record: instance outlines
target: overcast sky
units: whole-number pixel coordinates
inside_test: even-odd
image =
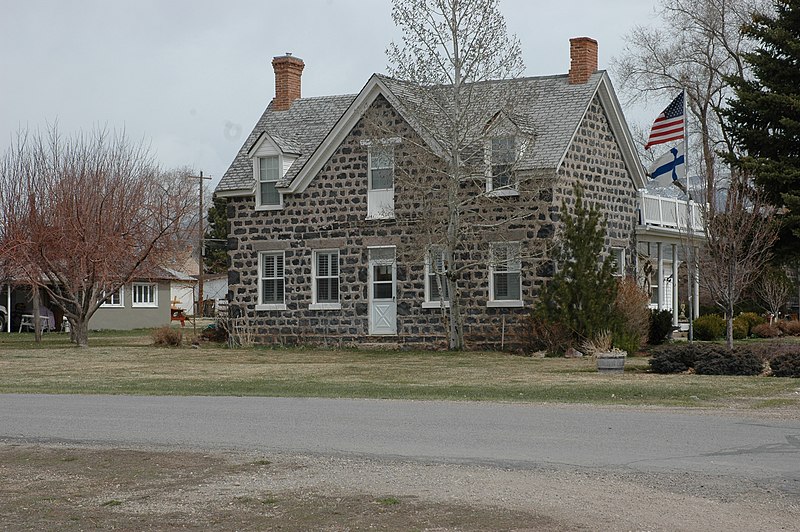
[[[135,140],[145,139],[164,167],[191,166],[218,181],[275,92],[271,58],[289,51],[306,61],[302,79],[302,96],[357,93],[373,72],[386,72],[385,48],[399,36],[390,18],[390,0],[127,0],[0,0],[0,151],[5,152],[17,130],[42,128],[57,120],[62,134],[99,125],[124,130]],[[599,40],[599,68],[608,68],[611,57],[621,54],[623,38],[635,24],[653,25],[655,0],[500,0],[509,30],[520,38],[527,75],[557,75],[568,71],[570,37],[589,36]],[[652,120],[649,111],[625,110],[631,122],[643,123]]]

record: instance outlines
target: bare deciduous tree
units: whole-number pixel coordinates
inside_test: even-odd
[[[755,293],[761,299],[770,315],[770,326],[778,317],[781,310],[787,302],[792,289],[792,284],[789,278],[783,270],[779,268],[774,267],[765,271],[759,278],[754,286]]]
[[[653,96],[662,97],[671,96],[685,88],[687,92],[689,113],[696,121],[690,121],[690,135],[701,146],[698,173],[704,175],[708,201],[712,200],[718,166],[717,152],[734,152],[733,145],[722,126],[722,110],[732,94],[728,83],[723,80],[725,76],[747,74],[741,55],[753,46],[741,33],[741,26],[750,20],[753,12],[764,10],[767,4],[765,0],[661,0],[658,9],[658,24],[652,27],[636,26],[626,38],[627,45],[622,55],[612,60],[612,70],[620,81],[621,92],[632,102]]]
[[[195,213],[195,195],[187,191],[186,171],[163,172],[155,166],[147,150],[141,145],[132,144],[124,134],[113,134],[100,130],[65,138],[53,127],[45,134],[21,133],[0,164],[0,261],[6,274],[47,294],[63,311],[71,326],[73,340],[79,347],[88,345],[88,321],[104,301],[135,277],[147,278],[155,274],[155,268],[171,255],[181,241]]]
[[[703,210],[705,239],[699,262],[701,274],[700,281],[709,291],[714,301],[724,313],[727,325],[727,344],[730,349],[733,345],[733,327],[734,307],[741,298],[743,293],[758,277],[771,258],[771,249],[777,237],[778,228],[774,207],[767,203],[762,194],[745,178],[737,177],[732,179],[723,202],[710,202]]]
[[[403,33],[402,44],[392,43],[387,51],[395,90],[403,93],[403,112],[418,135],[403,138],[402,150],[415,160],[414,168],[395,167],[396,178],[414,205],[415,242],[411,243],[412,252],[429,262],[437,293],[450,299],[448,309],[440,296],[442,313],[447,322],[449,348],[464,348],[463,315],[460,290],[464,274],[478,263],[480,251],[475,249],[476,235],[519,221],[521,217],[534,215],[532,210],[510,207],[524,202],[496,203],[506,191],[526,197],[526,184],[538,182],[538,177],[516,171],[534,134],[523,122],[516,119],[513,88],[507,84],[490,82],[519,76],[523,69],[519,41],[508,34],[496,0],[393,0],[392,17]],[[526,250],[506,250],[504,255],[489,258],[501,266],[519,260]],[[391,135],[390,123],[384,132]]]

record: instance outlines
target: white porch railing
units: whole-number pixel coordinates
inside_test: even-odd
[[[677,229],[686,231],[688,226],[687,220],[692,219],[691,228],[697,232],[703,232],[702,213],[698,205],[693,201],[689,201],[649,194],[640,191],[640,219],[641,224]]]

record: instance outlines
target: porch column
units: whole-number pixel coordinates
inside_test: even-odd
[[[672,257],[673,261],[672,270],[672,302],[673,326],[677,327],[679,323],[678,320],[679,313],[678,290],[679,279],[678,278],[678,267],[679,265],[677,257],[677,245],[672,243]]]
[[[658,311],[663,310],[664,294],[664,262],[662,244],[660,241],[656,243],[657,249],[657,278],[656,276],[657,284],[657,307]]]
[[[699,315],[699,262],[697,259],[699,250],[696,246],[694,249],[695,265],[695,275],[693,281],[693,306],[694,313],[693,315],[696,319]]]

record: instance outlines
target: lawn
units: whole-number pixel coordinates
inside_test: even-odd
[[[493,352],[384,351],[298,348],[286,349],[230,349],[209,343],[199,347],[155,348],[147,331],[93,334],[88,349],[73,348],[64,335],[48,334],[38,347],[29,334],[0,334],[0,393],[59,393],[329,397],[512,401],[708,407],[787,408],[800,406],[800,382],[796,379],[649,374],[646,357],[628,358],[624,375],[598,375],[592,359],[555,359],[529,358]]]

